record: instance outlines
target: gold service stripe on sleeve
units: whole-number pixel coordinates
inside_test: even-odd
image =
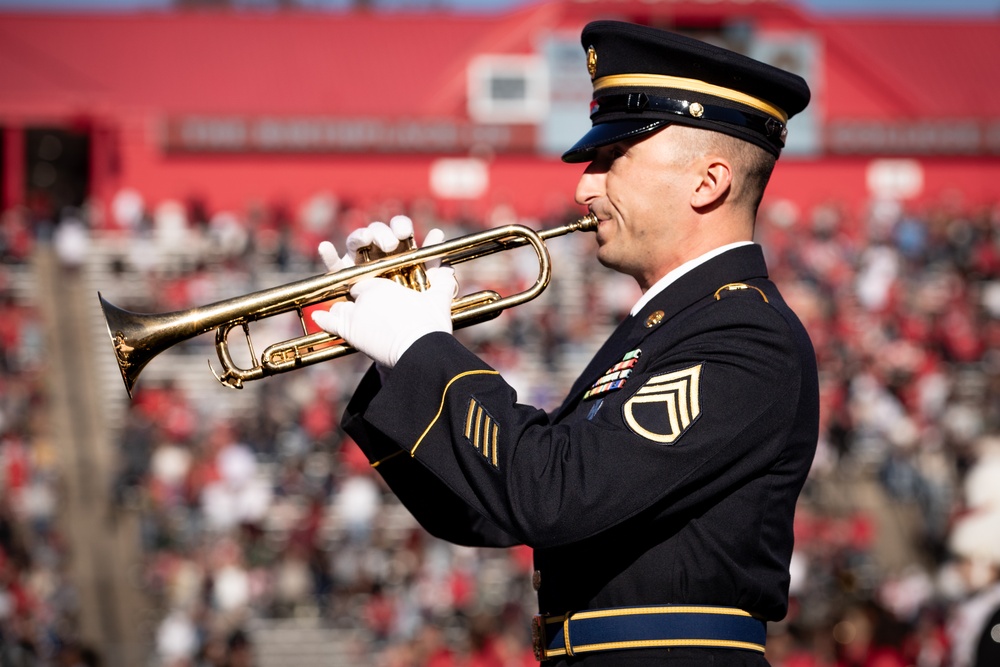
[[[457,381],[465,377],[476,375],[499,375],[499,372],[494,370],[474,370],[461,373],[452,378],[446,385],[442,393],[439,407],[437,413],[414,444],[410,451],[411,456],[415,456],[415,452],[431,429],[440,417],[444,408],[447,393],[452,385]]]

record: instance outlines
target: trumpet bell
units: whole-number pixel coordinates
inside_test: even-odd
[[[136,313],[116,306],[108,301],[99,293],[99,299],[113,347],[116,360],[129,396],[132,397],[132,390],[141,371],[158,354],[174,344],[176,338],[171,334],[177,326],[167,314],[148,314]]]

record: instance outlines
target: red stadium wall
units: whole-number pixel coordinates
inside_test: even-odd
[[[863,213],[871,202],[879,198],[878,192],[869,188],[869,175],[872,164],[888,158],[854,157],[828,157],[820,160],[793,160],[779,161],[769,186],[766,201],[788,199],[807,209],[815,205],[839,201],[856,213]],[[995,158],[933,157],[913,158],[889,158],[918,164],[922,175],[922,190],[917,196],[901,199],[905,203],[919,207],[931,207],[940,205],[977,207],[1000,203],[1000,191],[997,187],[1000,177],[1000,160]]]
[[[392,198],[406,203],[432,199],[429,182],[432,163],[443,156],[413,155],[283,155],[265,156],[192,154],[180,156],[161,155],[155,146],[142,144],[123,149],[119,159],[127,166],[118,177],[108,177],[94,184],[94,195],[106,202],[121,187],[136,188],[152,203],[167,198],[201,197],[210,208],[242,209],[252,203],[299,202],[319,192],[330,191],[363,207]],[[489,190],[477,199],[435,200],[436,207],[445,215],[465,211],[480,217],[499,204],[512,204],[520,214],[539,217],[574,206],[573,191],[582,167],[527,155],[499,155],[488,161]]]
[[[920,181],[904,197],[922,206],[959,193],[969,205],[994,203],[1000,168],[1000,91],[980,85],[984,74],[1000,57],[1000,21],[816,20],[777,0],[718,3],[643,0],[610,2],[562,0],[495,16],[464,17],[451,14],[168,13],[89,15],[0,13],[0,86],[0,126],[3,130],[2,206],[24,203],[33,177],[23,158],[26,129],[52,127],[79,133],[89,144],[88,193],[106,203],[123,186],[140,190],[151,206],[164,199],[200,196],[211,209],[242,209],[253,203],[281,201],[292,205],[318,192],[329,191],[361,205],[391,198],[407,203],[431,198],[430,171],[437,158],[468,156],[468,150],[443,154],[391,151],[207,152],[170,148],[168,122],[200,113],[209,117],[254,116],[401,119],[469,126],[465,68],[477,54],[532,54],[541,35],[578,33],[580,24],[613,10],[616,16],[676,25],[686,10],[700,22],[717,26],[745,20],[760,34],[790,34],[816,44],[814,94],[818,147],[810,158],[785,155],[773,179],[768,200],[791,199],[803,208],[835,199],[860,212],[872,196],[869,167],[883,154],[913,160],[900,168]],[[487,159],[488,187],[474,199],[436,199],[439,211],[483,216],[498,204],[511,204],[521,215],[538,218],[571,206],[579,168],[533,154],[533,126],[511,126],[512,143]],[[858,145],[872,135],[884,144]],[[907,75],[919,61],[920,80]]]
[[[252,203],[299,202],[319,192],[330,191],[364,208],[391,199],[405,204],[433,200],[429,186],[431,163],[440,156],[413,155],[257,156],[235,155],[204,155],[164,156],[153,145],[141,144],[123,150],[120,159],[129,166],[120,177],[94,183],[94,195],[106,203],[120,187],[132,187],[142,192],[150,203],[172,198],[201,197],[211,209],[243,210]],[[526,155],[499,155],[488,161],[489,189],[482,197],[468,200],[434,200],[436,208],[446,217],[463,213],[482,219],[497,205],[511,205],[521,215],[534,218],[561,214],[577,205],[573,201],[576,182],[584,167]],[[791,200],[805,211],[816,205],[837,201],[859,216],[879,193],[869,181],[872,164],[887,160],[863,155],[812,160],[789,158],[780,159],[769,187],[766,201]],[[1000,203],[1000,159],[988,157],[902,157],[889,159],[919,166],[921,181],[919,194],[902,199],[918,207],[944,203],[980,206]]]

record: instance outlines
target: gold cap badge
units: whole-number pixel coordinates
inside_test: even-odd
[[[596,50],[593,46],[589,46],[587,53],[587,67],[591,80],[595,80],[597,69],[597,55]]]

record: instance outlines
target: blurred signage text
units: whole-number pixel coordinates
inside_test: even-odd
[[[284,117],[250,118],[238,117],[181,116],[168,118],[165,122],[163,144],[168,152],[283,153],[360,152],[403,153],[462,153],[484,149],[496,152],[528,152],[536,149],[536,133],[533,125],[484,125],[449,119],[418,119],[392,120],[373,118],[355,119]]]
[[[977,155],[1000,155],[1000,119],[989,122],[972,119],[953,119],[947,120],[929,119],[912,121],[838,120],[827,121],[826,130],[826,151],[831,154]]]

